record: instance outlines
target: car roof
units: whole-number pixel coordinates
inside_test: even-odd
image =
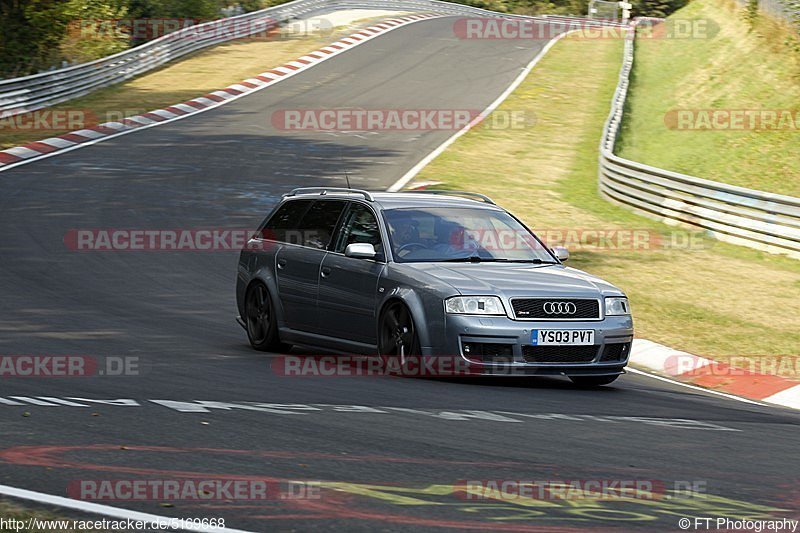
[[[324,193],[311,193],[307,194],[300,191],[296,194],[290,193],[289,198],[308,199],[340,198],[353,199],[363,199],[381,208],[386,209],[425,207],[463,207],[480,208],[492,210],[503,210],[487,198],[483,199],[478,195],[474,198],[466,196],[458,196],[462,194],[474,194],[454,191],[452,195],[444,191],[436,191],[435,193],[415,191],[393,192],[370,192],[365,195],[363,191],[331,190],[326,189]]]
[[[391,193],[385,192],[373,193],[374,201],[386,209],[406,207],[427,207],[440,206],[463,207],[474,207],[491,209],[496,210],[501,209],[494,204],[478,199],[440,193],[434,194],[410,191],[408,192],[397,192]]]

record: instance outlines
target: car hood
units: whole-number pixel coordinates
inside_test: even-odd
[[[433,277],[452,286],[455,290],[465,295],[499,295],[508,297],[523,296],[566,297],[592,297],[622,295],[622,291],[608,282],[579,270],[559,265],[509,264],[487,263],[406,263],[404,266]]]

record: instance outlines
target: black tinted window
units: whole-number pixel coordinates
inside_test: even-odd
[[[262,237],[266,239],[270,239],[283,242],[287,242],[287,230],[297,230],[299,226],[302,216],[304,215],[312,201],[310,200],[293,200],[285,203],[277,210],[264,227],[262,231]]]
[[[287,241],[319,249],[325,249],[330,241],[333,232],[340,216],[346,205],[346,201],[340,200],[317,200],[304,215],[297,232],[293,234],[287,233]]]
[[[368,243],[373,245],[377,253],[381,253],[381,241],[380,234],[376,218],[369,208],[359,203],[352,203],[339,233],[334,251],[341,253],[346,249],[347,245],[355,243]]]
[[[422,207],[389,209],[383,212],[383,217],[387,223],[394,260],[398,262],[467,261],[500,261],[528,263],[554,263],[555,259],[542,242],[517,220],[505,211],[494,209],[466,207]]]

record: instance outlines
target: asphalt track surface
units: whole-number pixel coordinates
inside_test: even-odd
[[[452,18],[419,22],[382,36],[266,90],[203,114],[0,173],[0,354],[47,354],[138,357],[143,369],[140,376],[1,379],[0,390],[0,483],[62,496],[76,480],[266,479],[322,482],[319,499],[193,502],[105,501],[114,506],[177,517],[225,517],[227,526],[253,531],[292,530],[459,530],[564,531],[588,529],[677,531],[679,517],[781,517],[797,515],[798,417],[794,412],[743,403],[630,373],[602,390],[577,390],[564,379],[460,381],[382,377],[281,377],[272,363],[277,357],[252,351],[234,317],[235,252],[70,252],[63,242],[65,233],[74,228],[194,228],[255,226],[284,191],[296,186],[340,184],[346,167],[355,185],[378,190],[387,187],[453,132],[290,133],[273,130],[268,117],[278,109],[346,107],[483,109],[504,90],[545,43],[459,40],[452,35]],[[604,501],[544,499],[466,500],[452,491],[459,480],[651,480],[663,497]],[[693,482],[707,494],[699,498],[676,498],[670,491],[677,480]],[[189,407],[195,401],[221,402],[204,408]],[[126,405],[103,404],[97,400],[128,400]],[[29,398],[59,398],[34,406]]]

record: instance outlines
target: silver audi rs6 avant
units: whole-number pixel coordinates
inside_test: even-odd
[[[300,188],[285,195],[244,248],[239,259],[236,293],[240,324],[245,328],[252,347],[265,351],[285,351],[295,343],[343,353],[380,355],[386,360],[453,358],[476,375],[564,375],[580,386],[607,385],[624,372],[634,334],[628,301],[622,291],[604,280],[564,265],[569,253],[563,248],[550,249],[521,222],[483,195],[452,191],[378,192],[333,188]]]

